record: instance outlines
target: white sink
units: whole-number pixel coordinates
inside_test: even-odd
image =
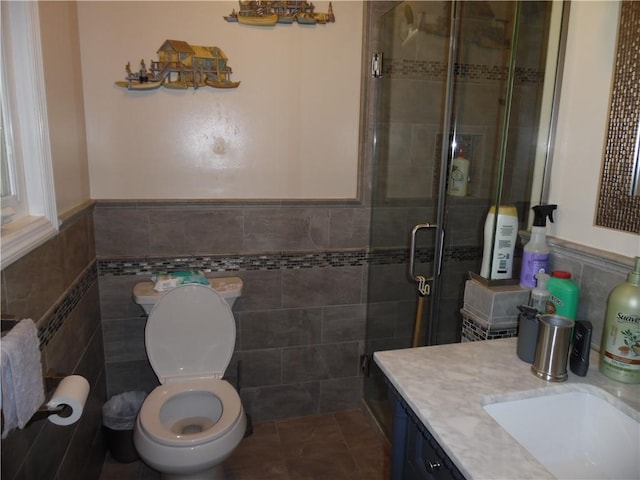
[[[569,392],[487,404],[483,409],[558,479],[640,479],[640,424],[637,416],[633,418],[599,396],[583,391]]]

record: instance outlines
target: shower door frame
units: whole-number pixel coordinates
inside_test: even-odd
[[[435,251],[433,259],[433,282],[431,286],[431,300],[429,305],[428,324],[426,330],[426,345],[433,345],[437,343],[438,319],[438,307],[441,290],[441,275],[445,242],[445,212],[447,204],[446,188],[451,145],[444,140],[452,133],[452,105],[454,100],[455,80],[454,75],[455,61],[458,50],[458,42],[461,17],[458,13],[464,0],[451,0],[449,24],[450,29],[444,104],[441,114],[443,132],[438,185],[438,194],[435,223]],[[559,100],[559,90],[562,74],[562,65],[568,20],[569,4],[561,6],[562,18],[556,56],[557,63],[553,67],[553,98],[549,107],[551,112],[548,124],[546,152],[540,178],[532,180],[541,184],[539,197],[535,198],[532,195],[532,200],[542,204],[545,199],[550,168],[553,138],[556,120],[555,114]],[[365,350],[363,369],[367,371],[374,349],[368,355]],[[373,193],[371,199],[372,212],[376,207]],[[500,188],[494,204],[500,204]],[[368,108],[374,112],[375,108],[369,99]],[[394,2],[395,6],[388,10],[387,13],[403,2]],[[366,146],[373,149],[370,154],[376,154],[374,146]],[[508,123],[508,112],[502,134]],[[516,51],[516,46],[512,44],[512,51]],[[408,276],[414,276],[412,268]],[[513,68],[511,59],[509,69]],[[367,398],[365,393],[365,404],[367,404]],[[384,4],[391,5],[391,1]],[[376,134],[373,137],[375,143]],[[367,40],[365,35],[365,45]]]

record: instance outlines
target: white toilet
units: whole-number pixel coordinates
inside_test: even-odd
[[[134,298],[149,314],[145,331],[145,341],[148,358],[161,384],[148,395],[142,406],[134,428],[134,444],[144,463],[159,471],[164,479],[224,479],[221,464],[236,448],[245,434],[246,419],[240,398],[234,387],[222,378],[232,356],[235,345],[235,323],[230,306],[241,293],[242,279],[234,278],[212,279],[210,287],[202,285],[183,285],[163,293],[153,292],[153,284],[146,282],[134,286]]]

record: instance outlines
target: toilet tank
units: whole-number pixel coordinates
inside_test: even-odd
[[[226,277],[222,278],[209,278],[209,285],[215,290],[225,299],[231,308],[232,308],[236,300],[241,296],[243,285],[243,281],[238,277]],[[142,307],[146,315],[148,315],[157,301],[165,292],[158,292],[154,290],[154,283],[150,281],[137,283],[134,287],[133,292],[133,301]]]

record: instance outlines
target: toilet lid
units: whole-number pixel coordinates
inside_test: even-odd
[[[145,331],[145,341],[148,358],[155,373],[163,384],[172,378],[199,377],[212,377],[221,378],[228,365],[234,350],[236,329],[233,315],[228,304],[220,294],[208,286],[194,284],[179,286],[165,293],[158,301],[152,310],[147,321]]]

